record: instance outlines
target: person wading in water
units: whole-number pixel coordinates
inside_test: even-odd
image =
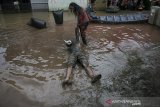
[[[72,1],[69,5],[69,8],[72,13],[74,13],[74,14],[77,18],[77,28],[75,29],[78,29],[79,27],[81,34],[82,40],[85,45],[87,45],[86,34],[86,30],[89,24],[89,20],[92,18],[90,18],[85,10],[77,4],[73,2]]]

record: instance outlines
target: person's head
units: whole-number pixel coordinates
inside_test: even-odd
[[[69,5],[69,10],[75,14],[75,16],[76,16],[81,13],[82,9],[79,5],[73,2],[72,1]]]
[[[64,40],[65,43],[67,47],[71,47],[72,45],[72,41],[70,40]]]

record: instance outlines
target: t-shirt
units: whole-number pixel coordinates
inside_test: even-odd
[[[89,18],[86,12],[87,11],[83,11],[79,16],[78,14],[78,24],[82,24],[86,22],[89,22]]]
[[[68,48],[69,52],[74,54],[77,55],[81,53],[81,49],[80,42],[76,40],[72,40],[72,45]]]

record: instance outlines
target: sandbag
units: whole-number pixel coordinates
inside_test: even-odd
[[[135,19],[133,15],[129,14],[127,14],[128,22],[135,22]]]
[[[114,19],[115,23],[117,23],[121,22],[121,20],[120,16],[116,16],[115,14]]]
[[[135,13],[133,14],[116,15],[104,16],[98,16],[94,19],[92,19],[92,22],[99,23],[110,23],[116,24],[120,23],[118,24],[123,23],[131,23],[146,22],[148,20],[149,16],[149,14],[147,13]]]
[[[137,20],[141,21],[142,19],[141,14],[136,14],[134,15],[135,19],[136,20]]]
[[[104,23],[102,22],[106,22],[106,16],[101,16],[99,17],[100,21],[100,22]]]
[[[111,23],[112,22],[114,22],[114,16],[105,16],[107,17],[107,21]]]
[[[89,15],[92,19],[98,19],[98,18],[95,14],[94,12],[90,12]]]
[[[126,15],[119,15],[121,19],[121,23],[125,23],[128,22],[128,19]]]

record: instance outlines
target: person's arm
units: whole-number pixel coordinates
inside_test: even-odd
[[[77,17],[77,27],[81,26],[81,16],[79,14]]]
[[[80,29],[81,28],[77,27],[75,29],[76,41],[77,42],[79,43],[80,41],[81,34]]]

